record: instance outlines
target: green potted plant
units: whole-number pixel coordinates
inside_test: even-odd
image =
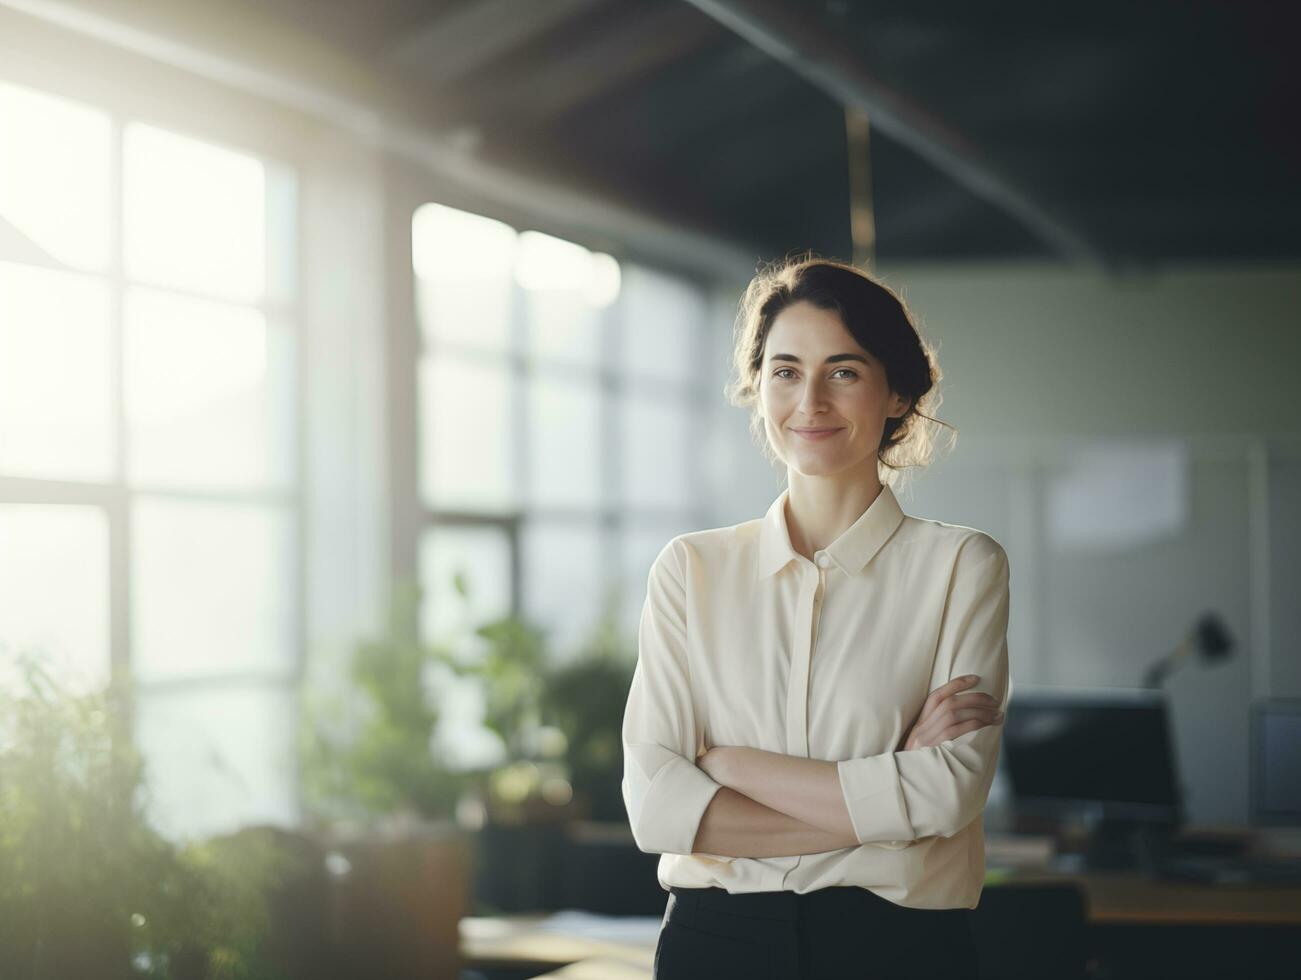
[[[617,628],[617,594],[610,596],[595,629],[574,656],[558,661],[544,630],[522,617],[510,615],[468,627],[475,642],[463,635],[447,639],[448,663],[461,678],[472,678],[482,687],[483,725],[497,735],[503,750],[499,763],[478,773],[476,799],[480,805],[475,892],[483,911],[506,912],[551,907],[560,899],[569,829],[575,820],[623,821],[620,730],[633,659]],[[452,590],[468,606],[470,598],[464,577],[457,575]]]
[[[618,601],[617,593],[608,599],[605,611],[576,658],[547,672],[542,699],[543,715],[564,735],[566,764],[570,774],[577,814],[588,820],[622,823],[627,819],[621,792],[622,766],[621,723],[635,663],[635,647],[627,641],[619,627],[617,615]]]
[[[318,840],[331,851],[335,869],[335,930],[341,964],[348,975],[381,975],[392,978],[459,975],[458,922],[466,914],[472,842],[452,818],[472,776],[448,767],[433,746],[440,713],[428,683],[431,670],[449,659],[445,649],[423,642],[418,634],[419,593],[411,586],[396,590],[384,632],[356,643],[346,666],[343,689],[330,697],[309,685],[304,691],[300,744],[300,771],[309,824]]]
[[[620,728],[634,656],[618,632],[613,594],[596,628],[575,656],[557,665],[545,631],[523,616],[507,615],[479,623],[460,616],[461,628],[427,642],[419,636],[419,590],[409,586],[397,592],[386,635],[356,645],[347,670],[348,687],[328,711],[321,697],[308,704],[303,781],[318,821],[365,826],[417,826],[422,821],[457,821],[471,836],[468,850],[483,911],[508,911],[546,906],[563,857],[567,823],[577,818],[623,822]],[[454,678],[478,685],[482,696],[481,728],[492,733],[500,749],[492,762],[464,768],[441,755],[439,736],[449,734],[440,710],[440,682]],[[452,591],[468,614],[471,598],[464,573],[453,575]],[[343,704],[348,696],[356,700],[356,717],[349,724]]]
[[[36,979],[69,977],[268,978],[283,976],[267,954],[268,919],[266,894],[287,868],[265,841],[232,838],[177,847],[152,830],[141,805],[146,773],[128,737],[128,686],[119,676],[104,690],[81,693],[70,690],[32,655],[5,655],[0,662],[0,798],[0,976]]]
[[[450,820],[468,777],[445,766],[431,745],[439,722],[439,710],[426,685],[431,667],[449,660],[445,649],[424,643],[418,636],[419,597],[417,591],[406,586],[395,593],[386,630],[381,636],[362,639],[355,645],[346,670],[347,687],[330,698],[310,688],[304,691],[303,726],[300,741],[300,767],[309,815],[319,825],[370,825]]]

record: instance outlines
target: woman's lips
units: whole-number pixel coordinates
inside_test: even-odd
[[[796,433],[802,437],[811,441],[823,440],[830,437],[844,430],[841,428],[830,428],[828,429],[791,429]]]

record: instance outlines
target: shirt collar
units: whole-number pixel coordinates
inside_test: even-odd
[[[904,515],[890,487],[884,484],[880,493],[856,521],[823,550],[830,556],[835,565],[847,574],[856,574],[862,571],[902,522]],[[792,547],[785,515],[785,506],[790,493],[787,487],[773,502],[764,517],[760,532],[758,567],[758,578],[765,578],[774,574],[799,555]]]

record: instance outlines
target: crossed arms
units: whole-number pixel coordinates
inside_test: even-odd
[[[643,852],[758,857],[816,853],[867,844],[898,847],[927,836],[951,837],[981,814],[994,773],[999,746],[1000,727],[988,725],[933,745],[837,761],[802,758],[746,747],[716,747],[696,756],[701,745],[687,663],[685,591],[677,540],[663,550],[652,568],[639,633],[639,655],[623,723],[624,769],[623,792],[635,840]],[[1006,554],[991,538],[983,540],[958,554],[936,658],[954,678],[968,672],[981,675],[980,686],[1005,708],[1011,691],[1007,662],[1008,579]]]
[[[744,747],[714,747],[698,759],[699,767],[720,785],[701,818],[691,852],[736,857],[765,857],[817,853],[859,845],[842,793],[835,763],[777,754]]]

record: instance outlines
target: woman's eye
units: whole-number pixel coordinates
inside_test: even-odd
[[[784,367],[779,367],[773,373],[773,377],[780,377],[783,381],[788,380],[785,372],[790,371],[793,375],[796,368]],[[842,371],[850,377],[855,377],[860,376],[858,372],[849,367],[839,367],[833,373],[839,375]]]
[[[835,370],[834,374],[839,374],[843,372],[852,378],[857,378],[857,373],[853,369],[845,368]],[[786,379],[784,372],[793,372],[792,368],[781,368],[774,371],[774,376]]]

